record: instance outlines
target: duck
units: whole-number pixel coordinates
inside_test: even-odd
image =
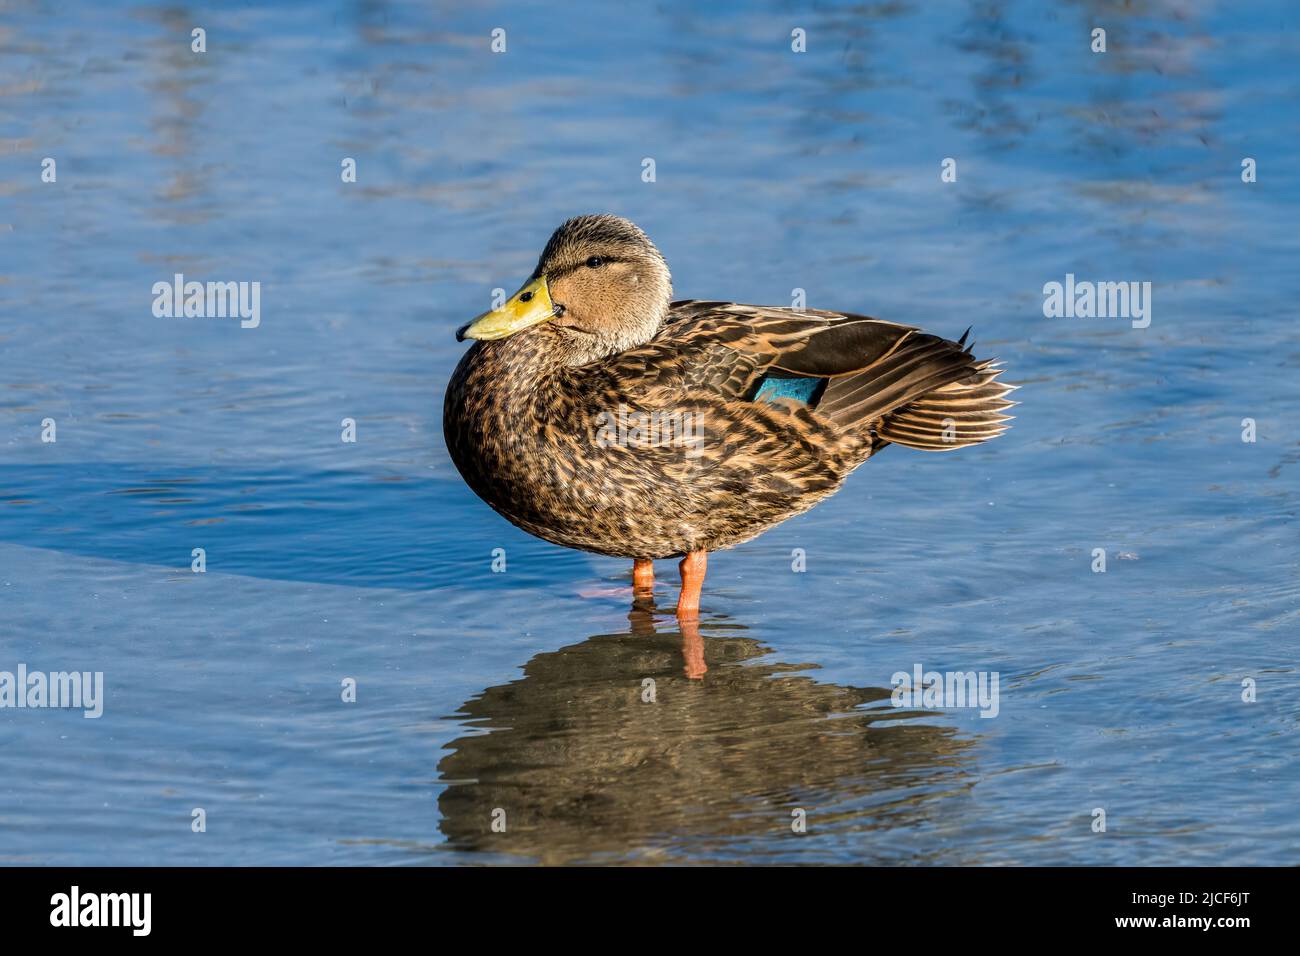
[[[568,219],[550,236],[531,275],[512,297],[457,329],[457,341],[471,341],[446,386],[443,421],[447,453],[470,489],[515,527],[556,545],[632,561],[633,595],[653,594],[655,560],[679,559],[678,619],[697,620],[709,553],[741,545],[835,493],[851,472],[892,444],[932,453],[950,451],[991,440],[1006,431],[1013,386],[1000,381],[1001,363],[974,357],[968,331],[955,341],[905,325],[853,313],[708,300],[675,300],[668,262],[643,230],[625,217],[598,213]]]

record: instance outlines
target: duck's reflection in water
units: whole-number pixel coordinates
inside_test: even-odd
[[[458,716],[476,731],[451,742],[438,768],[446,786],[439,799],[442,831],[455,849],[507,854],[548,863],[613,860],[654,861],[741,859],[755,841],[763,843],[765,859],[800,858],[815,847],[840,859],[909,861],[908,841],[878,839],[885,829],[929,825],[946,799],[964,793],[971,783],[971,737],[889,708],[889,690],[823,684],[802,673],[816,666],[778,663],[743,627],[705,623],[705,638],[690,623],[656,631],[651,608],[634,608],[629,632],[597,636],[528,661],[522,679],[488,689],[465,704]],[[807,813],[807,834],[796,833],[797,809]]]

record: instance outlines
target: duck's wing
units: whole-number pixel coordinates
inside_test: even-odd
[[[769,371],[796,376],[827,378],[854,373],[887,356],[914,328],[867,317],[819,310],[795,310],[715,301],[685,300],[672,303],[667,321],[657,336],[645,345],[616,355],[606,362],[608,370],[620,380],[670,388],[686,386],[713,390],[720,398],[738,400],[749,398],[754,387]]]
[[[604,372],[630,392],[642,392],[655,404],[670,405],[678,393],[702,390],[725,402],[794,402],[810,408],[844,429],[872,428],[881,439],[931,450],[946,450],[993,437],[1005,429],[1008,386],[995,380],[1002,370],[972,355],[964,334],[957,343],[904,325],[850,313],[765,307],[715,301],[684,300],[672,304],[668,320],[653,341],[602,362]]]

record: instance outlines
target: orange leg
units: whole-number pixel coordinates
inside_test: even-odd
[[[679,565],[681,576],[681,590],[676,611],[678,618],[692,618],[698,616],[700,595],[707,567],[707,551],[699,550],[686,555]]]
[[[653,561],[649,559],[634,559],[633,578],[633,584],[634,594],[645,595],[652,593],[654,581],[654,570]]]

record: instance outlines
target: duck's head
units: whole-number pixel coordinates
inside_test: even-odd
[[[530,279],[500,308],[481,315],[457,331],[457,339],[497,340],[535,328],[538,346],[563,351],[566,364],[579,365],[643,344],[657,333],[667,314],[672,294],[671,277],[663,256],[640,228],[628,220],[612,215],[588,215],[567,220],[550,238]]]

